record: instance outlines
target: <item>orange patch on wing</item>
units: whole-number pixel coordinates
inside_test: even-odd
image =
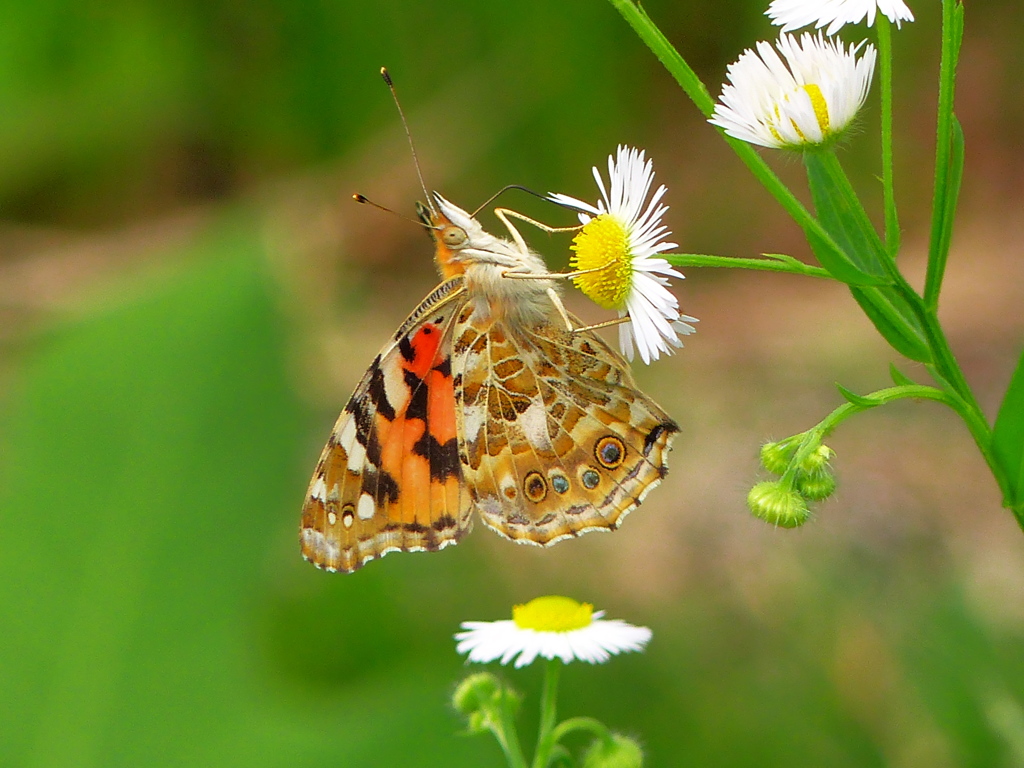
[[[402,367],[414,374],[418,378],[423,380],[434,366],[437,357],[437,353],[442,339],[442,333],[440,327],[432,323],[428,323],[418,330],[409,342],[413,352],[413,360],[402,360]]]
[[[428,391],[428,408],[430,433],[441,445],[457,436],[457,428],[455,410],[455,396],[453,379],[451,375],[445,375],[440,371],[432,370],[425,381]]]

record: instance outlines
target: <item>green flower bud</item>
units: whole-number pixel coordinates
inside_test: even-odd
[[[635,740],[620,734],[612,734],[610,740],[600,739],[595,741],[587,752],[582,763],[582,768],[640,768],[643,764],[643,754],[639,745]]]
[[[831,459],[835,455],[834,451],[822,443],[801,462],[800,469],[807,474],[811,474],[824,468],[827,468]]]
[[[765,443],[760,450],[760,460],[763,467],[773,474],[781,476],[787,468],[795,452],[790,439],[782,441]]]
[[[804,498],[811,501],[818,501],[826,499],[834,493],[836,486],[836,481],[829,462],[835,452],[825,445],[821,445],[801,463],[795,478],[795,486]]]
[[[460,682],[452,695],[452,703],[456,710],[465,715],[471,715],[495,700],[501,688],[501,682],[492,674],[483,672],[470,675]]]
[[[809,520],[810,514],[804,497],[796,490],[784,488],[778,481],[765,481],[755,485],[749,492],[747,502],[754,515],[767,522],[781,527],[790,528],[797,527]]]
[[[795,482],[797,488],[804,498],[810,501],[821,501],[832,495],[836,488],[836,480],[829,467],[825,467],[812,473],[798,475]]]

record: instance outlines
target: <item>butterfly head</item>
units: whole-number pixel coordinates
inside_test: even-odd
[[[435,191],[433,195],[433,207],[419,206],[419,215],[433,238],[435,245],[435,261],[444,280],[465,273],[467,268],[474,264],[485,264],[508,268],[521,267],[523,262],[523,257],[510,242],[489,234],[471,214],[448,201]]]

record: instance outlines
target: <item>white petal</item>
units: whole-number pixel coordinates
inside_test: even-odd
[[[773,0],[766,12],[773,24],[781,25],[783,33],[811,25],[819,29],[828,25],[827,34],[833,36],[844,24],[854,24],[866,20],[869,27],[873,25],[878,11],[899,27],[902,21],[914,21],[913,14],[902,0]]]

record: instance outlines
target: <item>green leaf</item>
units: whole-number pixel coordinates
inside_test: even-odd
[[[844,282],[858,285],[889,283],[883,260],[890,258],[832,150],[804,152],[804,159],[809,185],[818,220],[842,252],[838,252],[813,238],[809,238],[811,246],[823,266]],[[852,274],[856,276],[855,281],[847,278]]]
[[[849,402],[854,405],[864,408],[872,408],[881,404],[876,400],[859,395],[837,383],[836,386],[841,395]]]
[[[903,373],[892,363],[890,363],[890,375],[895,385],[900,386],[910,386],[916,384],[915,382]]]
[[[888,286],[874,287],[849,286],[855,299],[879,332],[896,351],[908,358],[921,362],[928,363],[932,361],[931,353],[927,344],[924,330],[904,298],[893,288]]]
[[[1006,477],[1007,502],[1011,505],[1020,505],[1024,500],[1024,352],[1021,357],[999,410],[994,426],[992,442],[993,452]]]

